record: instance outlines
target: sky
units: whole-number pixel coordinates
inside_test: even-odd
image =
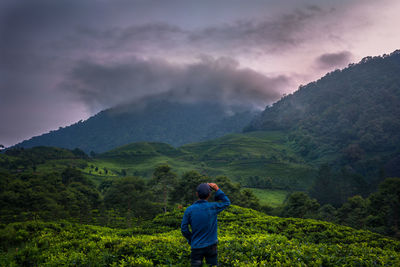
[[[319,78],[331,71],[359,61],[364,57],[388,54],[400,48],[400,0],[339,0],[331,1],[309,0],[167,0],[115,0],[111,1],[85,0],[2,0],[0,4],[0,143],[7,147],[34,136],[86,119],[102,110],[123,104],[139,103],[150,97],[167,96],[175,101],[193,102],[213,100],[229,105],[242,105],[260,109],[275,102],[284,95],[296,91],[301,84],[306,84]]]

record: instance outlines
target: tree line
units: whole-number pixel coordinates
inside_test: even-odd
[[[340,206],[336,207],[328,203],[320,204],[317,199],[310,197],[306,192],[295,192],[289,195],[283,206],[266,212],[271,214],[286,217],[305,218],[322,220],[336,223],[352,227],[358,229],[364,229],[373,231],[382,234],[394,237],[400,239],[399,223],[400,213],[400,178],[386,178],[379,186],[377,191],[364,198],[363,196],[357,195],[350,197]]]
[[[169,165],[160,165],[154,170],[153,177],[147,180],[136,176],[130,176],[111,178],[106,178],[97,186],[78,169],[70,167],[65,168],[62,172],[37,173],[33,172],[15,173],[0,170],[0,219],[2,223],[7,223],[40,219],[50,221],[60,219],[65,219],[77,222],[119,227],[130,227],[144,220],[151,219],[156,215],[167,211],[173,208],[186,206],[196,201],[195,190],[198,184],[204,182],[215,182],[221,185],[225,192],[231,196],[234,204],[252,208],[259,208],[258,199],[248,190],[242,190],[240,184],[234,183],[227,177],[210,178],[202,175],[195,171],[189,171],[180,176],[173,172]]]

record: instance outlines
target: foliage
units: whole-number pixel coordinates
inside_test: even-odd
[[[156,167],[163,164],[169,164],[177,174],[181,175],[194,169],[204,176],[214,176],[225,175],[247,187],[254,187],[287,190],[307,190],[313,184],[315,169],[304,162],[293,150],[287,142],[287,135],[283,132],[272,132],[255,132],[243,134],[232,134],[215,140],[192,144],[176,148],[166,144],[142,142],[129,144],[98,155],[94,158],[77,158],[71,151],[63,150],[70,154],[64,156],[44,158],[40,155],[31,153],[26,164],[22,165],[18,163],[22,159],[20,154],[13,156],[0,154],[0,167],[16,172],[23,171],[45,172],[57,170],[62,171],[67,166],[81,169],[85,176],[89,177],[99,185],[104,178],[122,176],[138,176],[146,178],[151,178]],[[29,161],[41,158],[40,162],[33,164]],[[25,152],[36,150],[36,148],[24,149]]]
[[[282,212],[282,216],[286,217],[307,218],[315,218],[315,215],[320,207],[319,203],[315,199],[311,199],[306,193],[300,192],[295,192],[290,195],[285,203],[284,208]]]
[[[372,229],[375,230],[383,230],[384,234],[392,235],[400,238],[399,224],[400,214],[400,178],[387,178],[384,182],[380,184],[377,192],[373,194],[369,197],[370,204],[369,206],[371,215],[368,219]]]
[[[195,171],[188,171],[183,174],[180,178],[175,185],[173,191],[171,195],[171,202],[175,203],[179,203],[185,206],[191,204],[197,200],[196,189],[199,184],[208,182],[208,178],[202,175]]]
[[[379,185],[378,190],[365,199],[358,195],[348,198],[346,202],[336,209],[330,204],[326,204],[321,207],[315,199],[311,199],[307,194],[299,192],[291,194],[288,199],[284,204],[282,208],[278,208],[271,212],[286,217],[309,218],[315,218],[323,220],[332,221],[355,228],[372,230],[372,231],[398,238],[400,237],[399,230],[399,222],[398,222],[400,207],[400,178],[388,178]]]
[[[153,196],[144,179],[137,177],[126,177],[112,180],[110,185],[103,187],[104,201],[105,207],[109,210],[117,210],[121,217],[126,217],[130,225],[133,218],[153,218],[158,212],[159,206],[152,202],[153,200]]]
[[[373,233],[313,220],[279,218],[267,216],[249,209],[233,206],[219,215],[219,263],[224,266],[268,266],[272,265],[289,266],[336,266],[348,265],[369,266],[400,265],[400,243]],[[190,248],[178,229],[184,210],[176,210],[171,213],[161,215],[142,227],[121,230],[63,222],[53,222],[45,223],[37,221],[9,224],[0,230],[0,265],[101,266],[189,266]],[[147,229],[151,229],[153,233],[143,234]]]
[[[288,191],[280,190],[262,189],[256,188],[247,188],[250,189],[259,200],[261,205],[266,205],[275,208],[282,205],[286,199],[288,194]]]
[[[78,219],[83,222],[88,222],[90,215],[90,211],[98,208],[101,202],[99,193],[92,182],[83,176],[79,171],[67,168],[62,174],[57,173],[37,174],[20,174],[0,173],[1,188],[0,191],[0,213],[2,222],[22,221],[40,218],[45,220],[49,220],[57,218],[71,218]]]
[[[162,201],[164,205],[164,212],[167,212],[167,205],[168,201],[171,196],[171,193],[173,189],[177,182],[176,179],[177,179],[177,175],[173,172],[170,166],[166,164],[161,165],[157,166],[154,172],[153,177],[149,182],[155,192],[156,195],[162,195]]]
[[[355,196],[350,198],[349,198],[347,202],[345,203],[338,209],[337,214],[338,219],[342,224],[357,228],[365,228],[366,224],[367,210],[369,202],[360,196]]]
[[[319,80],[300,87],[298,91],[283,98],[272,106],[266,108],[264,112],[259,116],[247,127],[247,131],[260,130],[283,130],[289,132],[293,147],[309,161],[319,164],[333,162],[340,167],[347,165],[368,178],[377,177],[380,169],[399,155],[400,146],[400,93],[398,89],[400,85],[400,52],[398,50],[389,55],[364,59],[358,64],[354,64],[342,70],[335,70]]]
[[[340,172],[336,172],[332,170],[331,166],[324,164],[319,168],[317,176],[313,185],[310,190],[310,195],[318,200],[322,204],[331,204],[335,206],[339,206],[345,202],[349,197],[356,195],[361,195],[366,196],[368,192],[368,185],[362,176],[354,173],[344,168],[342,168]]]
[[[84,121],[80,121],[67,127],[61,127],[57,130],[24,141],[17,145],[25,148],[43,145],[61,147],[71,149],[78,147],[88,153],[92,151],[96,153],[104,152],[129,143],[146,141],[167,143],[174,146],[206,140],[222,136],[229,133],[239,132],[258,113],[238,107],[229,107],[234,114],[227,114],[226,109],[223,103],[202,102],[198,103],[182,103],[160,99],[147,99],[146,103],[131,103],[124,106],[120,106],[102,111]]]

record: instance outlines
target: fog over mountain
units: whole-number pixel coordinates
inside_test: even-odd
[[[158,142],[167,143],[174,146],[180,146],[184,144],[197,142],[215,138],[231,133],[239,133],[259,112],[250,109],[246,106],[227,106],[218,101],[213,102],[209,101],[205,102],[198,101],[184,103],[180,101],[171,102],[169,97],[152,97],[141,100],[102,111],[86,120],[71,125],[30,139],[16,145],[27,148],[37,146],[52,146],[72,149],[79,148],[88,153],[93,152],[97,153],[104,152],[123,145],[134,142]]]
[[[107,106],[111,107],[132,102],[142,103],[153,97],[164,98],[174,102],[191,103],[209,101],[218,102],[227,107],[234,105],[260,109],[282,97],[280,89],[292,84],[291,78],[283,75],[267,76],[248,68],[241,68],[238,62],[231,58],[215,58],[203,56],[196,62],[183,65],[172,64],[164,60],[156,59],[144,60],[136,58],[124,63],[103,64],[91,61],[80,61],[70,73],[70,79],[64,83],[63,88],[94,110]]]

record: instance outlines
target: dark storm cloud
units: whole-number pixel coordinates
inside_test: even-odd
[[[239,49],[254,48],[261,51],[268,52],[279,50],[287,49],[305,41],[311,36],[304,31],[307,27],[315,18],[330,12],[324,10],[317,6],[307,6],[306,8],[296,9],[290,13],[262,19],[242,20],[229,24],[212,26],[190,34],[188,39],[193,43],[207,44],[214,47],[218,46],[223,49],[230,48]]]
[[[144,99],[149,96],[168,96],[169,100],[181,102],[206,101],[220,101],[228,106],[232,105],[257,106],[262,107],[280,98],[281,96],[280,89],[291,85],[290,78],[283,76],[269,77],[247,68],[240,68],[238,62],[230,58],[215,58],[203,56],[198,62],[184,65],[172,64],[159,59],[147,60],[136,59],[128,63],[107,65],[91,62],[81,61],[72,71],[68,80],[63,84],[64,88],[94,109],[109,107],[123,103],[128,103],[137,99]]]
[[[162,50],[171,48],[174,50],[181,50],[200,49],[203,51],[221,52],[221,51],[238,53],[259,52],[266,53],[276,51],[281,51],[289,49],[306,41],[311,39],[319,34],[312,31],[307,31],[311,25],[316,24],[316,20],[334,11],[334,9],[324,8],[314,5],[310,5],[305,7],[295,9],[291,12],[279,15],[270,15],[265,17],[249,18],[242,19],[225,23],[221,23],[206,27],[199,27],[185,30],[184,26],[178,26],[165,22],[155,22],[142,24],[132,25],[125,27],[110,27],[96,28],[82,27],[77,30],[76,34],[91,38],[100,41],[105,44],[109,44],[107,48],[114,49],[132,49],[138,52],[146,51],[150,49],[157,50]]]
[[[327,53],[319,56],[316,60],[316,62],[319,68],[326,69],[331,69],[335,67],[343,67],[349,63],[352,58],[352,53],[348,51],[340,51],[342,52],[332,53]]]

